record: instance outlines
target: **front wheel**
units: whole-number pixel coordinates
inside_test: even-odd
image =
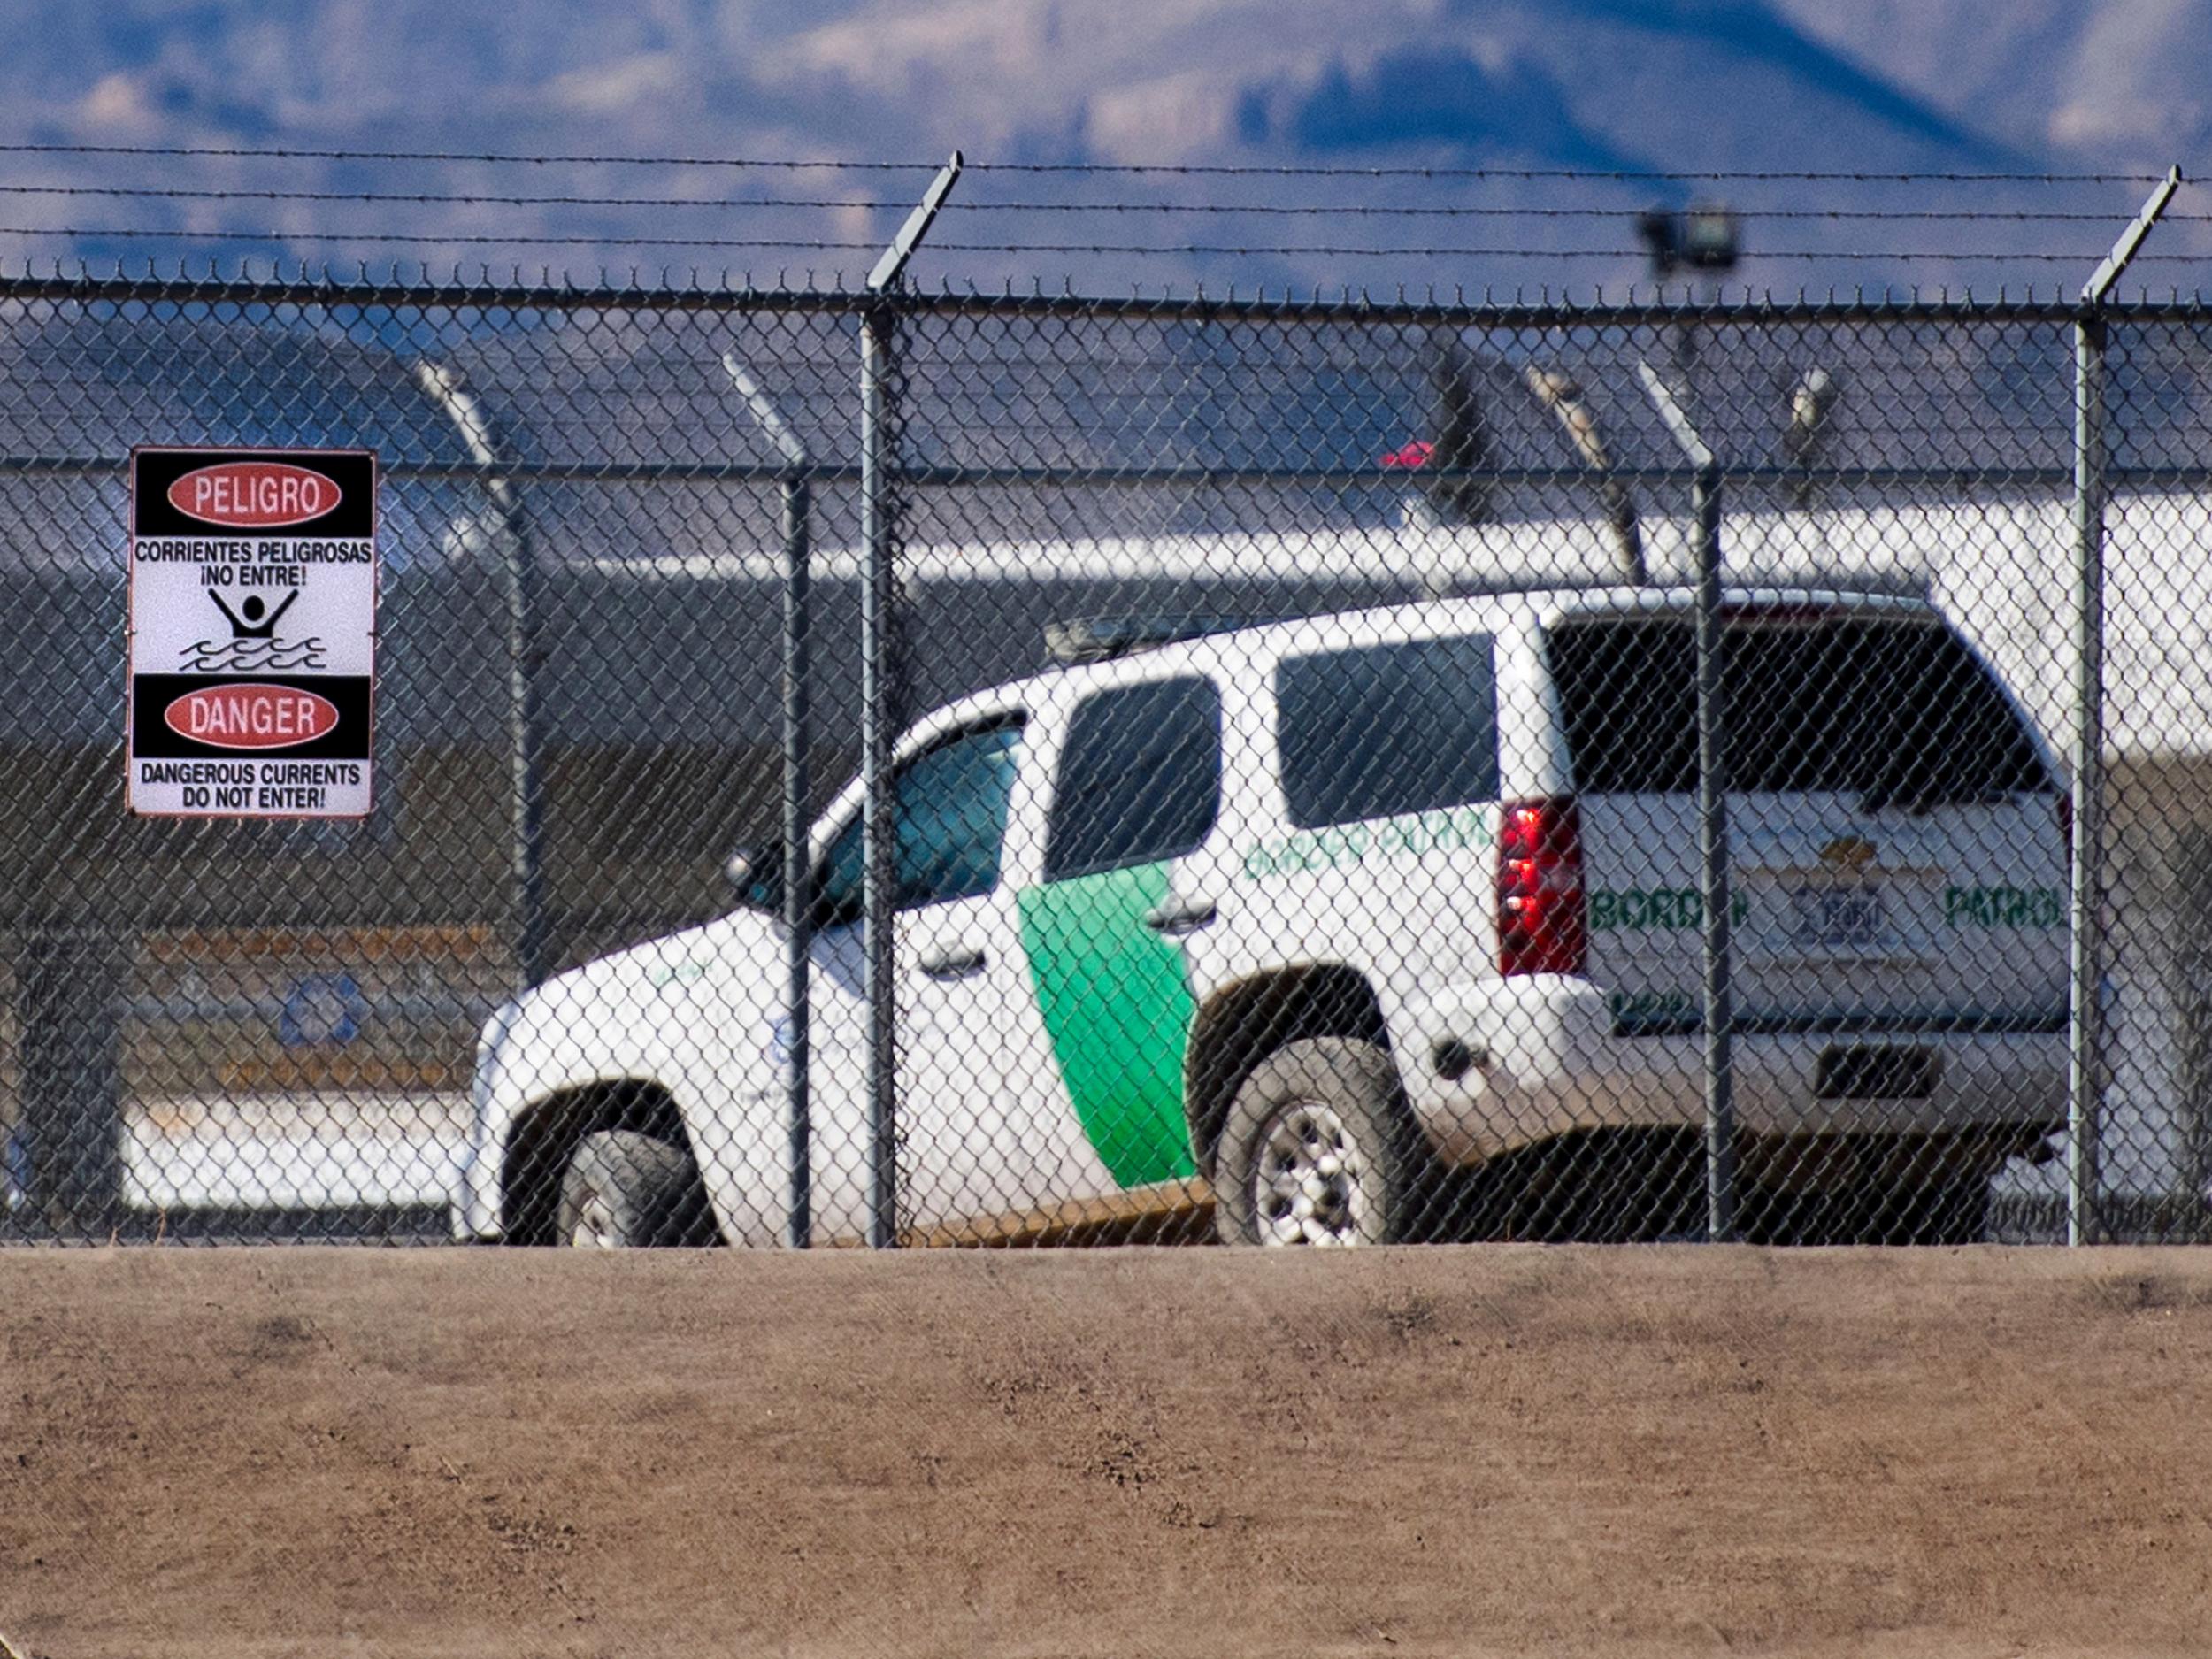
[[[1853,1241],[1880,1244],[1954,1246],[1980,1243],[1987,1234],[1991,1208],[1990,1178],[1977,1172],[1952,1173],[1892,1191],[1876,1185],[1863,1195],[1863,1228]]]
[[[1395,1071],[1387,1055],[1373,1044],[1340,1039],[1316,1039],[1288,1043],[1260,1062],[1241,1084],[1232,1104],[1217,1151],[1215,1188],[1217,1231],[1230,1244],[1339,1246],[1395,1241],[1409,1232],[1417,1179],[1427,1160],[1401,1101]]]
[[[709,1244],[715,1240],[714,1221],[695,1165],[686,1151],[653,1137],[616,1130],[589,1134],[579,1144],[564,1174],[557,1209],[557,1239],[561,1244],[585,1248],[621,1248]]]

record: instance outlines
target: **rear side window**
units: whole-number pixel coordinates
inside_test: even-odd
[[[1056,880],[1183,856],[1201,846],[1216,821],[1220,796],[1221,699],[1215,683],[1204,677],[1187,677],[1102,691],[1086,699],[1075,710],[1060,763],[1048,838],[1045,877]]]
[[[1277,668],[1278,747],[1289,818],[1299,827],[1320,827],[1493,800],[1498,793],[1497,722],[1492,639],[1485,634],[1382,645],[1283,659]]]
[[[1724,628],[1723,661],[1729,787],[1735,792],[1839,792],[1861,795],[1863,807],[1939,805],[2052,787],[2030,734],[1985,670],[1960,639],[1940,625],[1907,619],[1829,615],[1806,618],[1747,618]],[[1569,620],[1551,629],[1547,645],[1578,787],[1587,792],[1658,793],[1694,791],[1696,779],[1694,623],[1688,618]]]

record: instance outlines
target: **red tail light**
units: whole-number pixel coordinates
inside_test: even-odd
[[[1508,976],[1543,973],[1580,974],[1586,964],[1586,923],[1578,804],[1571,796],[1508,801],[1502,808],[1498,839],[1497,921],[1500,972]]]

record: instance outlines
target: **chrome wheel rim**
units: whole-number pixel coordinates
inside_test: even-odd
[[[1360,1242],[1367,1217],[1364,1187],[1365,1160],[1338,1112],[1317,1101],[1290,1103],[1270,1118],[1262,1133],[1252,1180],[1253,1210],[1260,1243],[1264,1246],[1346,1246]]]

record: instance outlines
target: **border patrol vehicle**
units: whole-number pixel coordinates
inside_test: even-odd
[[[1170,637],[1071,634],[1073,664],[944,707],[908,731],[896,749],[898,1223],[910,1236],[982,1236],[1006,1217],[1212,1201],[1217,1233],[1232,1243],[1334,1245],[1438,1236],[1458,1225],[1522,1238],[1694,1231],[1701,1214],[1701,982],[1691,595],[1680,588],[1616,587],[1469,597]],[[1978,1237],[1998,1165],[2039,1150],[2064,1118],[2067,953],[2063,795],[2050,756],[2000,680],[1934,608],[1917,599],[1778,588],[1730,590],[1724,618],[1736,1018],[1733,1085],[1749,1230],[1778,1238],[1824,1204],[1855,1238]],[[576,1244],[778,1243],[788,1217],[787,938],[772,883],[724,918],[579,967],[501,1007],[484,1028],[455,1218],[461,1237]],[[870,1164],[860,929],[861,793],[856,782],[814,828],[811,1199],[817,1238],[866,1235]]]

